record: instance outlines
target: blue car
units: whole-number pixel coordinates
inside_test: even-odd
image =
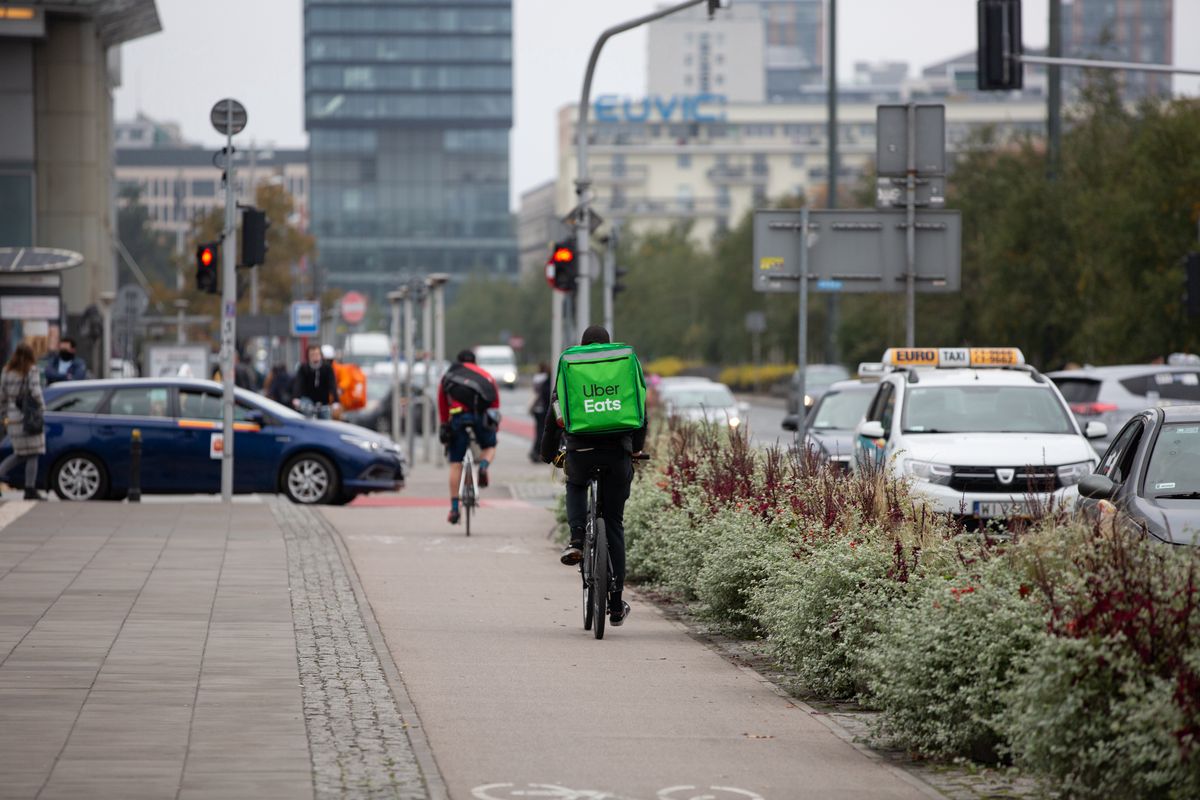
[[[210,381],[168,379],[98,380],[59,383],[45,388],[47,453],[39,461],[38,488],[50,488],[63,500],[124,499],[130,487],[132,431],[141,431],[142,447],[140,474],[142,493],[219,493],[221,480],[222,386]],[[389,438],[353,425],[308,419],[291,409],[253,393],[237,390],[235,413],[235,493],[283,493],[299,504],[345,504],[361,493],[397,490],[403,483],[404,465],[400,449]],[[21,468],[2,478],[19,485]],[[12,449],[7,438],[0,446],[0,459]]]

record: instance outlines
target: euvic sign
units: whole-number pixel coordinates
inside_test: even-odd
[[[595,119],[600,122],[666,122],[677,121],[705,123],[725,120],[725,95],[702,93],[694,95],[649,96],[640,100],[621,98],[616,95],[600,95],[594,102]]]

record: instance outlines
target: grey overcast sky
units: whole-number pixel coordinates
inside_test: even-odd
[[[157,0],[164,31],[123,47],[123,86],[116,91],[116,114],[124,120],[141,111],[156,119],[179,122],[187,139],[215,146],[219,139],[207,120],[214,101],[232,95],[248,107],[249,124],[241,139],[292,147],[306,147],[303,115],[302,0]],[[556,109],[577,99],[590,45],[605,27],[647,12],[662,4],[656,0],[514,0],[515,119],[512,134],[511,192],[514,202],[521,192],[556,175]],[[839,74],[848,80],[854,61],[904,60],[912,70],[974,48],[976,0],[839,0]],[[612,39],[601,56],[593,92],[637,96],[645,91],[646,38],[643,28]],[[1200,68],[1200,50],[1193,45],[1200,26],[1200,0],[1175,0],[1176,63]],[[1047,0],[1026,0],[1023,7],[1025,45],[1038,48],[1046,43]],[[1177,89],[1196,94],[1197,81],[1176,78]]]

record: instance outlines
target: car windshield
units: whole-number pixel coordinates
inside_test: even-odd
[[[673,388],[665,394],[665,401],[676,408],[727,408],[736,405],[734,397],[728,388],[722,385],[692,386]]]
[[[1165,424],[1159,434],[1149,461],[1143,492],[1150,497],[1169,497],[1184,499],[1200,500],[1200,422]]]
[[[368,403],[378,402],[384,399],[390,391],[391,387],[390,376],[378,375],[374,375],[367,379],[367,399]]]
[[[493,366],[502,367],[513,366],[515,362],[510,358],[503,356],[495,356],[493,357],[485,357],[477,358],[477,362],[479,366]]]
[[[1075,434],[1069,415],[1050,388],[1002,386],[943,386],[923,387],[917,386],[908,388],[905,398],[901,427],[905,433],[1014,433]]]
[[[806,368],[805,377],[806,391],[811,393],[814,389],[818,390],[827,387],[836,382],[848,379],[850,376],[847,370],[839,365],[811,365]],[[798,372],[793,377],[793,383],[798,385]]]
[[[823,395],[813,415],[811,427],[816,430],[853,430],[865,414],[873,395],[873,391],[833,391]]]

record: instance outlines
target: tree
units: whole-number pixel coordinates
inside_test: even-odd
[[[128,184],[120,189],[117,216],[118,239],[129,255],[151,284],[175,286],[178,266],[174,253],[174,239],[167,233],[154,230],[150,222],[149,210],[141,202],[141,186]],[[122,257],[117,260],[121,267],[121,284],[136,282]]]

